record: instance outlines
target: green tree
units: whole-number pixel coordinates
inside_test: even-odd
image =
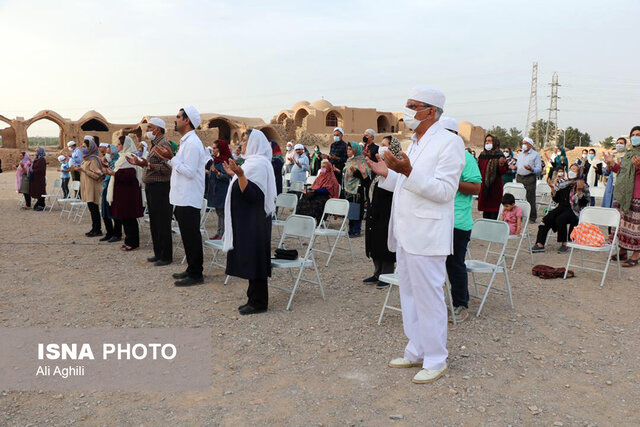
[[[614,142],[614,138],[611,136],[609,136],[603,140],[599,142],[602,147],[608,150],[613,148],[615,144]]]
[[[514,126],[508,130],[500,126],[495,125],[488,130],[488,134],[493,135],[498,138],[500,142],[501,148],[510,147],[508,148],[515,149],[521,145],[522,139],[522,132]]]
[[[538,121],[533,123],[531,130],[529,132],[528,137],[534,140],[537,147],[542,147],[544,144],[544,140],[549,122],[540,118]],[[549,131],[550,139],[556,130],[555,124],[551,123]]]
[[[564,134],[559,142],[563,142],[568,150],[575,148],[577,146],[587,146],[591,145],[591,136],[587,133],[583,133],[578,129],[570,126],[565,129]]]

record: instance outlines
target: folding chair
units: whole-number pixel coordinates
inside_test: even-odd
[[[526,190],[523,184],[511,182],[504,185],[503,188],[503,195],[509,193],[513,195],[516,200],[526,200]]]
[[[287,192],[289,190],[291,173],[283,173],[283,192]],[[284,167],[283,170],[284,172]]]
[[[506,289],[512,309],[513,305],[511,290],[506,262],[505,251],[507,246],[509,235],[509,227],[505,222],[487,219],[479,219],[475,221],[471,234],[471,242],[476,241],[503,245],[499,252],[498,258],[495,264],[480,260],[470,259],[465,261],[467,272],[471,273],[475,292],[475,297],[479,297],[478,286],[487,287],[480,305],[476,314],[479,317],[490,290],[491,290],[497,273],[504,273],[506,284]],[[476,274],[491,274],[490,281],[486,284],[476,281]],[[494,287],[494,290],[504,293],[506,291]]]
[[[69,214],[69,218],[75,208],[76,212],[71,222],[75,222],[77,218],[79,224],[81,222],[87,209],[87,203],[82,201],[74,201],[70,203],[71,209],[70,213]]]
[[[311,175],[307,177],[306,182],[306,186],[312,186],[315,182],[317,178],[317,175]]]
[[[305,185],[305,184],[306,183],[297,181],[295,182],[291,182],[289,187],[287,191],[290,192],[300,192],[304,191]]]
[[[593,197],[596,201],[596,205],[598,205],[598,201],[599,201],[601,205],[602,201],[603,197],[604,199],[605,188],[602,184],[601,186],[593,187],[589,187],[590,198],[591,197]]]
[[[396,311],[401,311],[401,308],[389,305],[389,301],[391,293],[393,286],[399,287],[399,281],[396,268],[396,271],[392,274],[381,274],[379,277],[379,281],[390,284],[388,290],[378,321],[378,325],[380,325],[385,311],[386,309],[390,309]],[[451,312],[451,316],[453,324],[457,324],[457,321],[455,317],[450,284],[448,277],[446,277],[444,287],[445,285],[445,299],[448,299],[449,304],[449,308]]]
[[[549,185],[544,181],[538,181],[536,187],[537,206],[545,206],[549,209],[551,198],[551,189]],[[547,213],[543,208],[543,214]]]
[[[205,227],[206,222],[209,211],[207,208],[207,199],[203,199],[200,214],[200,221],[199,226],[201,234],[204,240],[208,241],[209,237],[208,233]],[[180,230],[178,225],[172,227],[172,233],[180,237]],[[176,246],[176,251],[182,248],[182,241],[183,240],[179,239]],[[186,252],[181,262],[182,265],[186,259]]]
[[[344,199],[340,199],[330,198],[325,204],[321,220],[315,231],[315,236],[325,236],[330,251],[326,251],[318,249],[314,249],[316,252],[328,254],[329,256],[324,266],[328,266],[336,248],[337,249],[348,250],[351,255],[351,259],[354,260],[353,253],[347,229],[347,219],[349,208],[349,202]],[[339,216],[343,217],[339,229],[335,229],[329,228],[327,223],[329,215]],[[337,247],[340,237],[344,237],[348,243],[348,247]],[[336,237],[332,244],[329,237]]]
[[[507,245],[507,249],[505,249],[505,257],[512,257],[513,259],[510,269],[513,269],[519,254],[523,242],[526,236],[527,241],[527,245],[525,249],[529,252],[532,266],[533,264],[533,255],[531,251],[532,246],[531,241],[529,228],[528,226],[531,208],[528,202],[520,200],[516,200],[516,206],[520,207],[522,211],[522,229],[520,235],[509,235]],[[507,252],[509,241],[517,241],[518,243],[515,252],[511,253]],[[489,242],[484,260],[486,262],[489,254],[499,255],[499,253],[491,250],[491,242]],[[503,211],[503,205],[501,204],[499,208],[498,219],[500,219]]]
[[[603,273],[600,286],[602,289],[605,280],[610,262],[615,248],[617,248],[618,279],[621,277],[621,270],[619,257],[618,236],[618,231],[620,219],[620,214],[618,210],[613,208],[595,207],[586,207],[580,212],[579,223],[590,223],[602,227],[610,227],[615,229],[612,241],[601,247],[594,247],[577,244],[569,241],[566,245],[571,249],[565,270],[564,279],[566,279],[567,273],[570,267],[599,272]],[[603,270],[584,266],[584,258],[581,251],[581,265],[570,264],[575,249],[583,251],[598,252],[607,252],[608,254],[606,262],[591,260],[586,261],[597,264],[604,264],[605,266]]]
[[[71,203],[74,202],[80,201],[80,198],[78,197],[80,188],[80,181],[72,181],[70,187],[69,198],[60,198],[56,201],[61,205],[61,212],[60,217],[62,217],[64,213],[68,213],[68,219],[71,214]],[[71,196],[72,193],[75,196]],[[70,209],[66,209],[67,206]]]
[[[298,199],[295,194],[286,193],[282,193],[277,196],[276,203],[276,212],[277,212],[272,220],[272,226],[276,228],[279,233],[279,228],[284,226],[285,220],[279,219],[278,216],[285,210],[291,210],[290,216],[296,213]],[[277,211],[280,210],[280,212]]]
[[[45,205],[44,212],[47,208],[47,203],[50,199],[54,199],[48,207],[50,212],[51,212],[58,199],[62,194],[62,183],[61,179],[55,179],[53,186],[53,192],[50,194],[46,194],[42,196],[45,200]]]
[[[210,275],[209,274],[214,265],[223,269],[223,272],[226,268],[226,264],[218,261],[218,257],[223,251],[223,247],[224,237],[220,240],[208,240],[204,241],[203,246],[212,250],[212,258],[207,271],[206,275]],[[226,286],[230,278],[231,277],[227,275],[224,282]]]
[[[300,282],[305,282],[317,285],[320,289],[323,300],[325,300],[325,295],[322,283],[313,253],[313,247],[315,236],[315,220],[313,217],[298,215],[291,215],[285,222],[283,233],[280,240],[279,247],[284,247],[284,242],[287,237],[295,237],[305,239],[309,239],[307,248],[303,258],[299,257],[295,260],[271,259],[271,268],[288,269],[293,281],[293,288],[289,289],[272,284],[268,286],[290,293],[290,297],[286,309],[290,309],[292,301]],[[302,278],[305,267],[313,267],[315,273],[316,281]],[[298,270],[297,276],[294,276],[293,270]]]

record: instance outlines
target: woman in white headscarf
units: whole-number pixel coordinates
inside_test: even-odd
[[[271,217],[275,210],[275,203],[277,195],[274,172],[271,164],[272,154],[271,144],[261,131],[253,129],[247,131],[243,136],[241,144],[244,162],[241,168],[232,159],[224,163],[225,171],[232,177],[225,202],[225,230],[223,250],[227,252],[227,261],[226,274],[247,279],[249,283],[247,294],[248,302],[238,308],[242,315],[264,312],[268,307],[268,278],[271,274]]]
[[[119,157],[115,162],[113,170],[107,169],[106,173],[113,177],[109,180],[106,199],[111,206],[110,212],[112,216],[121,220],[125,236],[124,243],[120,249],[124,251],[131,251],[139,248],[139,231],[137,219],[143,216],[142,198],[141,193],[142,172],[140,167],[129,162],[127,157],[134,156],[137,150],[134,141],[129,137],[121,136],[118,146]]]

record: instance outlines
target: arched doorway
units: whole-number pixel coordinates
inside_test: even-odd
[[[284,112],[280,114],[277,119],[277,123],[282,124],[284,123],[287,118],[288,117],[286,113],[285,114]]]
[[[27,142],[27,147],[31,148],[35,148],[39,146],[61,148],[64,144],[64,131],[62,125],[52,118],[48,116],[42,116],[31,122],[26,126],[25,131]],[[32,136],[28,137],[30,133]]]
[[[95,132],[108,132],[109,130],[108,126],[100,120],[94,118],[87,121],[81,125],[81,129],[86,132],[94,131]]]
[[[0,147],[5,148],[16,148],[16,133],[11,123],[11,121],[3,116],[0,116]]]
[[[226,141],[231,141],[231,133],[232,127],[231,123],[227,120],[223,118],[216,118],[210,120],[208,124],[209,129],[218,128],[218,139],[222,139]]]
[[[389,132],[390,128],[391,128],[389,120],[386,116],[382,115],[378,117],[377,122],[377,132],[380,133]]]
[[[262,131],[269,141],[276,141],[280,146],[283,143],[282,138],[279,132],[275,129],[269,126],[264,127],[260,129]]]
[[[301,109],[296,112],[295,117],[295,123],[296,127],[301,127],[306,124],[305,118],[310,114],[309,113],[306,109]]]
[[[325,120],[325,126],[333,128],[338,127],[342,127],[343,122],[342,117],[338,112],[334,111],[331,111],[327,113]]]

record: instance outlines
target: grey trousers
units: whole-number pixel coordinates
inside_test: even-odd
[[[536,177],[533,173],[529,175],[516,175],[516,182],[523,184],[526,190],[526,198],[531,207],[530,220],[535,222],[537,218],[536,197]]]

